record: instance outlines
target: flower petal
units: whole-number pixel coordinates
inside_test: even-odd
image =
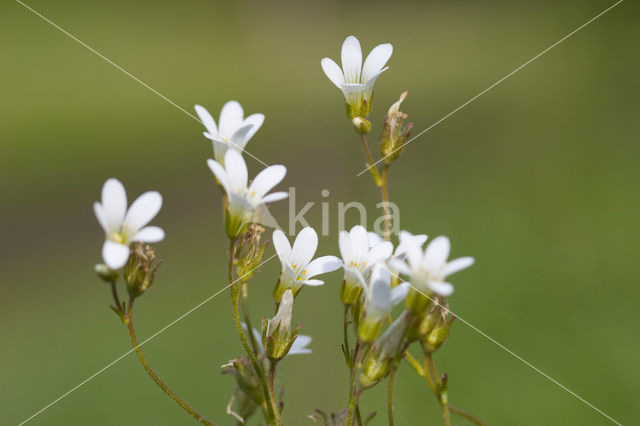
[[[244,192],[247,186],[248,177],[248,173],[245,161],[240,153],[234,150],[228,150],[225,155],[225,169],[227,174],[229,185],[229,190],[232,192]]]
[[[334,271],[342,267],[342,261],[338,257],[334,256],[323,256],[313,260],[308,264],[306,268],[306,272],[305,276],[308,278],[318,275]]]
[[[318,238],[314,229],[310,227],[304,227],[298,234],[293,245],[290,259],[292,266],[297,271],[302,271],[309,263],[315,254],[318,244]]]
[[[277,192],[269,194],[262,198],[261,202],[265,204],[285,199],[289,196],[288,192],[279,191],[281,192]]]
[[[377,45],[371,52],[370,52],[365,61],[362,70],[362,75],[361,80],[365,84],[368,80],[381,71],[391,56],[393,51],[392,45],[388,43]]]
[[[206,128],[208,133],[213,137],[217,136],[218,131],[216,123],[214,119],[208,111],[207,109],[200,105],[196,104],[194,108],[198,115],[200,119]]]
[[[107,239],[103,245],[102,253],[103,259],[105,263],[109,268],[114,270],[119,269],[124,266],[128,259],[130,252],[129,247],[123,244],[117,243]]]
[[[96,217],[100,225],[107,234],[109,231],[105,214],[101,204],[98,202],[94,202],[93,206]]]
[[[360,83],[360,75],[362,67],[362,53],[360,44],[357,38],[353,36],[349,36],[345,40],[342,46],[341,55],[342,65],[342,69],[344,73],[346,83]]]
[[[242,143],[243,149],[247,143],[255,134],[261,127],[263,123],[265,118],[264,114],[258,113],[249,116],[243,121],[243,125],[252,125],[251,130],[243,137]]]
[[[407,295],[410,288],[410,284],[404,282],[394,287],[391,291],[391,302],[394,307],[396,305],[405,299]]]
[[[284,179],[287,170],[285,166],[281,165],[273,165],[266,168],[257,174],[253,180],[249,188],[249,192],[251,196],[255,196],[262,199],[267,193]]]
[[[323,70],[326,75],[334,85],[341,89],[341,84],[345,83],[344,76],[339,66],[332,59],[328,58],[323,58],[321,61],[321,65]]]
[[[339,236],[339,250],[344,263],[348,263],[353,260],[353,250],[351,244],[350,238],[349,237],[349,233],[345,231],[340,231]]]
[[[305,354],[312,353],[312,350],[307,347],[313,339],[309,336],[305,335],[298,335],[291,346],[288,355]]]
[[[460,271],[469,267],[473,265],[475,260],[471,257],[462,257],[451,261],[446,264],[442,272],[441,276],[444,278],[456,272]]]
[[[368,232],[368,235],[369,247],[372,247],[384,241],[383,237],[374,232]]]
[[[162,205],[162,196],[157,191],[150,191],[143,194],[134,201],[127,212],[124,222],[128,232],[134,234],[152,220],[158,213]]]
[[[284,267],[285,264],[290,265],[291,246],[287,238],[284,233],[280,230],[274,230],[272,237],[272,241],[277,254]]]
[[[393,247],[392,242],[384,241],[371,248],[368,255],[368,261],[377,263],[378,262],[382,262],[386,260],[391,256],[393,251]]]
[[[427,285],[433,292],[438,294],[444,297],[451,295],[454,291],[453,285],[447,282],[429,281]]]
[[[390,268],[397,271],[402,274],[409,275],[411,275],[411,268],[403,261],[396,259],[390,259],[388,262]]]
[[[400,242],[396,249],[394,253],[395,256],[402,256],[405,252],[411,251],[412,262],[415,262],[416,266],[420,262],[421,252],[421,248],[428,238],[426,234],[413,235],[405,231],[400,231]]]
[[[242,124],[244,114],[242,106],[236,100],[231,100],[226,103],[221,110],[219,124],[219,132],[226,137],[230,137]]]
[[[445,263],[450,253],[450,243],[448,238],[444,236],[439,236],[430,242],[426,248],[423,263],[425,269],[433,274],[439,274]]]
[[[368,263],[373,262],[373,260],[368,260],[369,246],[369,241],[367,232],[365,228],[360,225],[356,225],[350,230],[349,234],[349,238],[353,251],[353,255],[356,261],[359,261],[363,259]]]
[[[230,191],[228,177],[226,171],[222,165],[216,161],[212,159],[208,159],[207,164],[210,169],[223,187],[227,195]]]
[[[312,279],[308,280],[300,280],[295,282],[310,286],[319,286],[324,284],[324,281],[319,280],[315,279]]]
[[[143,228],[139,231],[136,234],[132,239],[132,241],[144,242],[151,243],[158,242],[164,240],[165,234],[162,228],[155,226],[148,226]]]
[[[240,152],[244,150],[244,146],[246,145],[246,135],[252,132],[253,124],[243,124],[236,130],[233,133],[228,139],[228,145],[235,150]]]
[[[102,190],[102,206],[108,229],[112,232],[118,232],[125,216],[127,205],[127,199],[124,187],[120,181],[114,178],[110,178],[104,183]]]

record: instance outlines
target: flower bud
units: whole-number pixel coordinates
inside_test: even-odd
[[[341,290],[341,299],[344,305],[350,306],[358,302],[362,293],[362,286],[359,282],[355,282],[345,277],[345,281],[344,279]]]
[[[223,374],[232,374],[235,378],[240,390],[256,404],[261,405],[264,400],[264,394],[254,368],[250,361],[247,357],[239,357],[222,366],[221,367]]]
[[[359,380],[362,386],[366,388],[373,386],[386,377],[389,373],[393,363],[398,361],[399,356],[403,349],[404,334],[409,316],[404,313],[394,321],[373,345],[367,354],[364,360]]]
[[[263,254],[267,244],[260,245],[261,235],[265,232],[264,228],[257,224],[251,224],[243,235],[236,256],[236,273],[238,277],[238,282],[245,283],[249,281],[262,261]]]
[[[299,326],[294,330],[291,328],[293,303],[294,299],[292,291],[289,289],[284,292],[276,314],[272,319],[263,323],[263,343],[265,348],[265,352],[268,358],[273,361],[277,361],[285,357],[288,353],[297,336]]]
[[[430,354],[434,352],[439,349],[449,336],[451,327],[455,319],[455,316],[451,316],[450,318],[446,319],[441,319],[440,323],[427,335],[421,341],[423,349],[425,353]]]
[[[124,270],[124,277],[128,287],[128,291],[132,299],[141,295],[153,284],[158,269],[162,260],[157,261],[153,250],[150,246],[137,243],[134,247]]]
[[[117,270],[113,270],[109,268],[104,264],[95,264],[94,269],[99,278],[108,283],[114,283],[118,280],[119,273]]]
[[[367,134],[370,132],[371,128],[371,122],[366,119],[362,117],[358,116],[352,118],[351,122],[356,131],[360,134]]]
[[[405,90],[401,95],[399,100],[391,106],[385,118],[383,129],[380,138],[380,146],[381,154],[384,159],[385,164],[391,164],[397,159],[403,150],[406,141],[410,135],[410,131],[413,125],[412,123],[405,123],[408,115],[398,110],[401,104],[408,94]]]
[[[429,306],[431,302],[430,296],[423,294],[425,292],[420,292],[412,285],[405,300],[406,307],[409,311],[415,315],[420,315],[426,311]]]

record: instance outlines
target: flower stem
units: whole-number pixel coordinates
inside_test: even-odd
[[[215,426],[215,424],[207,419],[193,408],[168,387],[151,367],[140,348],[140,345],[137,338],[133,320],[132,308],[134,299],[130,299],[127,313],[125,318],[125,322],[128,329],[130,338],[135,350],[142,365],[147,373],[160,388],[172,399],[186,411],[202,424],[210,426]]]
[[[473,423],[478,426],[485,426],[485,423],[471,414],[463,410],[450,405],[449,406],[449,411],[467,419]]]
[[[387,405],[389,426],[394,426],[393,400],[393,393],[395,376],[397,371],[397,365],[391,368],[388,381]]]
[[[280,410],[277,403],[275,395],[275,384],[276,366],[277,362],[271,361],[270,360],[269,377],[269,388],[271,400],[270,401],[275,415],[276,421],[278,425],[284,425],[283,421],[281,417]]]
[[[343,325],[343,343],[345,358],[347,365],[351,370],[352,367],[352,356],[349,344],[348,331],[348,317],[350,306],[346,304],[344,308]]]
[[[229,254],[228,277],[231,288],[231,296],[234,320],[236,331],[240,338],[242,344],[255,370],[261,385],[266,401],[270,401],[270,395],[263,370],[261,366],[258,362],[252,349],[242,329],[241,321],[239,311],[239,300],[240,284],[234,283],[233,274],[234,256],[236,239],[231,237],[230,242]],[[274,424],[275,413],[271,404],[267,404],[269,417],[267,423]]]
[[[381,179],[377,169],[374,164],[375,164],[365,135],[361,133],[361,141],[364,153],[368,162],[367,165],[368,168],[372,174],[374,179],[377,186],[380,186]]]
[[[383,236],[386,241],[390,241],[391,233],[391,220],[389,204],[390,203],[389,198],[388,180],[389,168],[389,164],[383,164],[382,169],[380,183],[381,196],[382,198],[384,213],[384,232]]]
[[[359,398],[362,393],[364,389],[360,388],[359,390],[350,394],[349,402],[347,407],[348,413],[347,421],[346,426],[352,426],[353,424],[354,414],[357,407],[358,402]]]

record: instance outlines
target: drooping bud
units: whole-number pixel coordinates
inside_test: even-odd
[[[357,116],[351,119],[351,121],[354,128],[359,134],[364,134],[364,135],[368,134],[371,130],[371,125],[370,121],[362,117],[358,116]]]
[[[359,380],[362,386],[366,388],[373,386],[385,378],[389,373],[394,362],[398,361],[398,355],[403,351],[404,333],[409,317],[405,311],[401,316],[397,318],[374,344],[364,359],[362,368]]]
[[[93,267],[96,273],[99,278],[108,283],[114,283],[117,281],[119,274],[118,270],[113,270],[109,268],[104,264],[97,264]]]
[[[263,322],[263,343],[267,357],[273,361],[278,361],[286,356],[296,338],[299,328],[299,326],[292,330],[291,324],[292,320],[292,311],[294,298],[292,291],[289,289],[284,292],[277,311],[274,317],[270,320]]]
[[[252,223],[242,237],[235,260],[236,264],[236,273],[238,278],[238,282],[245,283],[249,281],[262,261],[263,253],[268,243],[260,244],[261,236],[266,230],[258,224]]]
[[[401,95],[399,100],[391,106],[385,118],[383,129],[380,138],[380,146],[381,154],[384,159],[385,164],[391,164],[396,160],[404,149],[404,145],[410,135],[410,131],[413,125],[412,123],[406,123],[407,115],[399,110],[401,104],[406,97],[408,92],[404,91]]]
[[[150,246],[137,243],[134,247],[124,270],[124,276],[130,296],[133,298],[140,296],[152,285],[155,279],[157,271],[162,261],[156,259],[154,251]]]

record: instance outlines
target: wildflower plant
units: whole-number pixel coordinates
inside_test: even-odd
[[[359,225],[339,232],[336,252],[341,256],[317,255],[318,235],[312,227],[306,225],[297,235],[287,236],[269,213],[267,204],[287,199],[288,192],[272,191],[286,178],[286,166],[269,165],[250,180],[243,154],[245,146],[261,127],[265,115],[255,114],[245,117],[239,102],[231,101],[223,105],[218,123],[203,106],[196,105],[195,109],[206,129],[203,135],[213,143],[213,158],[206,161],[220,190],[227,244],[227,276],[232,308],[232,321],[244,352],[221,367],[222,373],[234,376],[236,388],[227,405],[227,413],[241,424],[258,413],[267,425],[285,425],[283,393],[277,387],[277,366],[291,355],[311,353],[311,337],[300,333],[302,326],[295,322],[295,301],[306,292],[329,291],[335,295],[335,304],[343,306],[342,352],[344,356],[349,386],[345,391],[345,405],[329,412],[318,409],[310,418],[328,425],[366,425],[375,413],[364,415],[360,397],[364,392],[386,380],[388,392],[387,421],[394,425],[393,392],[396,372],[404,362],[424,379],[440,404],[445,425],[451,425],[451,412],[481,425],[477,418],[451,405],[448,392],[448,376],[437,369],[433,356],[449,337],[455,318],[446,299],[455,291],[448,277],[474,264],[473,257],[464,257],[449,261],[450,241],[444,235],[428,241],[427,235],[401,231],[394,249],[389,203],[389,168],[400,158],[412,127],[400,106],[407,96],[406,90],[384,115],[379,142],[380,161],[375,162],[367,138],[372,126],[369,118],[373,105],[373,84],[384,71],[393,51],[390,43],[375,46],[363,63],[360,42],[351,35],[343,43],[341,55],[342,68],[331,59],[322,58],[321,65],[327,77],[344,93],[347,116],[359,136],[375,185],[379,187],[385,212],[383,233],[376,234]],[[104,184],[101,201],[94,204],[95,215],[105,234],[101,262],[95,268],[99,277],[109,284],[113,302],[111,308],[127,328],[131,342],[145,371],[164,392],[195,419],[206,426],[214,424],[174,392],[153,370],[140,348],[133,321],[133,305],[154,283],[161,263],[150,243],[160,242],[164,237],[163,229],[148,225],[161,208],[162,198],[158,192],[145,192],[128,207],[124,186],[114,178]],[[249,312],[249,286],[262,263],[277,256],[281,265],[280,275],[272,277],[274,310],[263,314],[262,322],[253,322]],[[321,276],[342,268],[342,283]],[[125,282],[128,300],[120,299],[119,281]],[[422,362],[411,353],[417,349],[421,352]],[[266,231],[272,238],[264,242]]]

